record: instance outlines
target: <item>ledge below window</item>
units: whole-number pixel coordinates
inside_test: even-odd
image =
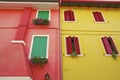
[[[12,40],[11,43],[16,44],[21,44],[25,45],[25,44],[24,40]]]

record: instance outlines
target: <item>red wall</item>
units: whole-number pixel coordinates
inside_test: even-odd
[[[50,20],[50,24],[48,25],[41,25],[37,26],[32,23],[32,18],[33,20],[36,16],[36,9],[32,9],[30,14],[26,14],[25,9],[1,9],[0,12],[0,49],[0,57],[3,60],[0,60],[0,66],[2,66],[2,68],[0,68],[0,75],[9,76],[26,76],[30,74],[34,74],[31,76],[35,79],[33,80],[42,80],[44,79],[44,75],[48,72],[49,73],[52,80],[60,80],[60,68],[59,57],[60,53],[59,42],[59,10],[49,10],[51,11]],[[45,66],[44,69],[41,69],[40,66],[35,66],[30,64],[30,66],[28,67],[28,63],[30,63],[28,59],[28,57],[30,50],[32,35],[49,35],[49,39],[48,62]],[[17,38],[19,33],[19,35],[23,35],[19,29],[22,30],[25,26],[26,27],[23,39],[25,42],[26,43],[24,47],[20,44],[15,44],[17,43],[12,44],[11,41],[16,39],[17,40],[20,38]],[[25,17],[25,20],[23,14],[24,15],[29,15],[28,18],[29,16],[28,21]],[[25,22],[26,21],[27,24],[21,24]],[[30,72],[29,69],[26,68],[31,68],[30,69]],[[15,72],[14,72],[15,70],[17,71]],[[25,51],[24,49],[25,47]],[[20,28],[21,26],[21,29]],[[9,59],[6,59],[7,58]],[[17,70],[18,69],[18,72]]]
[[[21,18],[21,17],[23,13],[23,9],[0,9],[0,27],[10,27],[8,28],[12,27],[10,28],[14,27],[17,27],[19,25]]]

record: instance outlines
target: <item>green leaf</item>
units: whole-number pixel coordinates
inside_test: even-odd
[[[116,59],[117,56],[115,52],[114,52],[111,54],[114,59]]]
[[[77,56],[76,52],[74,52],[70,55],[73,57],[76,57]]]

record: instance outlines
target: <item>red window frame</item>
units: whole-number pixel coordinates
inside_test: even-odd
[[[101,12],[93,12],[93,14],[95,21],[100,22],[104,22],[104,19]]]
[[[113,37],[105,37],[107,36],[101,38],[101,39],[103,43],[105,50],[107,54],[112,54],[114,51],[117,55],[118,53],[118,51],[112,38]]]
[[[68,11],[64,11],[64,15],[65,21],[75,21],[74,12],[70,10],[66,10]]]
[[[70,37],[66,37],[66,45],[67,53],[68,55],[74,53],[72,52],[76,52],[77,55],[81,54],[80,51],[80,47],[78,39],[78,37],[74,37],[68,36]]]

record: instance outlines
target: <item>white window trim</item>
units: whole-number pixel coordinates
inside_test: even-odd
[[[21,44],[25,45],[25,44],[24,40],[12,40],[11,43]]]
[[[105,16],[104,16],[102,11],[92,11],[93,21],[95,23],[107,23],[106,18],[105,20]],[[102,16],[104,20],[104,22],[98,21],[96,21],[94,17],[93,12],[101,12]]]
[[[67,54],[67,48],[66,41],[66,37],[68,37],[67,35],[65,38],[64,36],[65,46],[65,56],[71,56],[71,54]],[[80,47],[80,52],[82,54],[77,54],[77,56],[84,56],[81,52],[82,52]],[[77,37],[78,37],[79,45],[80,46],[80,43],[79,36],[74,36]],[[73,37],[72,35],[71,37]]]
[[[112,55],[113,54],[109,54],[105,53],[105,56],[111,57]],[[120,56],[120,53],[119,53],[117,54],[116,55],[116,56]]]
[[[36,17],[37,19],[38,17],[38,12],[41,11],[49,11],[49,15],[48,20],[50,21],[51,10],[37,10]]]
[[[75,12],[72,10],[74,13],[74,15],[75,21],[65,21],[65,15],[63,16],[64,22],[77,22],[75,15]],[[66,11],[65,9],[64,13]]]
[[[28,76],[3,76],[5,77],[0,77],[0,80],[32,80],[32,78]]]
[[[47,49],[46,53],[46,57],[48,60],[48,56],[49,44],[49,35],[32,35],[32,39],[30,48],[29,57],[28,55],[29,59],[31,59],[32,47],[33,47],[34,37],[38,36],[39,37],[43,37],[43,36],[47,37],[47,47],[46,51]]]

